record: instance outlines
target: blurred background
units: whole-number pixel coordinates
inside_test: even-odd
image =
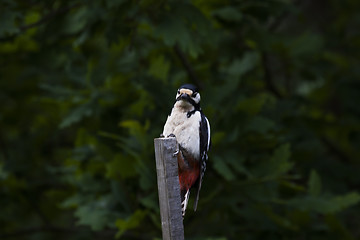
[[[177,88],[184,83],[194,83],[201,88],[202,107],[212,126],[212,147],[197,212],[192,211],[192,198],[184,222],[186,239],[211,240],[243,239],[284,240],[360,239],[360,164],[360,17],[358,0],[227,0],[81,0],[27,1],[1,0],[0,8],[0,239],[161,239],[161,225],[158,201],[153,139],[159,135],[174,102]]]

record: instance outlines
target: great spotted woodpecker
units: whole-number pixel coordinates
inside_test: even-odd
[[[208,152],[210,145],[210,128],[209,121],[203,113],[200,107],[200,95],[197,88],[191,84],[184,84],[177,90],[176,101],[172,109],[171,113],[168,117],[163,130],[162,136],[166,137],[175,136],[179,146],[179,152],[177,152],[178,168],[181,195],[182,215],[185,215],[190,193],[190,189],[196,189],[196,196],[194,204],[194,211],[196,211],[200,191],[206,167],[206,163],[208,159]]]

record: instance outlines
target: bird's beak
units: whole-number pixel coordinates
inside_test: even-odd
[[[179,94],[176,100],[179,101],[181,100],[190,102],[192,100],[190,96],[191,96],[192,92],[191,90],[187,89],[181,89],[180,92],[180,96]]]
[[[185,100],[189,100],[190,98],[190,96],[186,93],[182,93],[180,96],[181,99]]]

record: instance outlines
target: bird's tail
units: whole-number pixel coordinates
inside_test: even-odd
[[[186,190],[182,190],[181,193],[181,199],[182,215],[184,218],[185,214],[188,203],[190,193],[190,189]]]

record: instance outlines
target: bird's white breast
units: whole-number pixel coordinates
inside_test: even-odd
[[[199,133],[200,127],[201,116],[199,111],[197,111],[188,118],[187,115],[187,111],[185,111],[181,108],[174,106],[174,107],[164,126],[163,135],[166,137],[171,134],[175,135],[178,142],[181,146],[193,156],[197,159],[200,159],[200,137]]]

